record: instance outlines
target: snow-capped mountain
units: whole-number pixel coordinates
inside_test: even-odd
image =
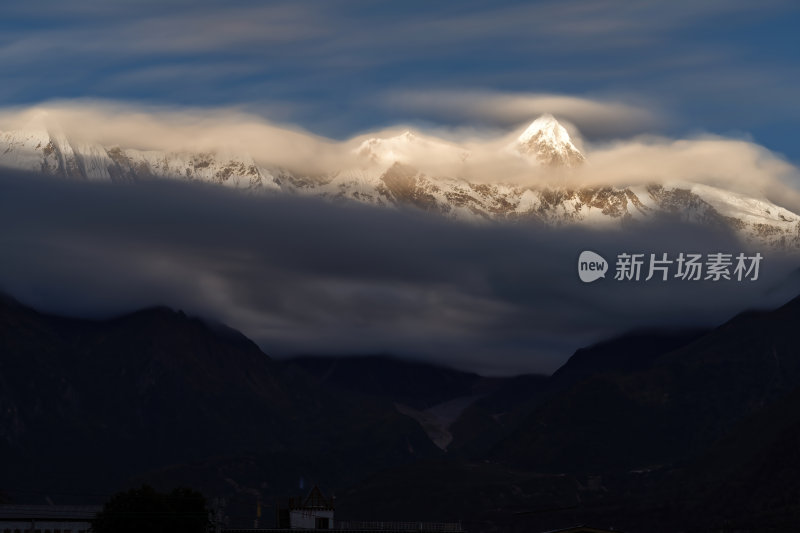
[[[651,184],[644,180],[641,184],[624,187],[535,187],[516,185],[502,181],[483,183],[423,171],[414,163],[433,157],[450,162],[467,161],[473,154],[458,145],[408,132],[393,137],[365,139],[353,151],[355,163],[348,168],[333,169],[320,175],[309,176],[256,162],[252,157],[223,150],[212,152],[145,151],[115,146],[71,142],[67,134],[41,130],[0,132],[0,166],[74,179],[130,182],[160,178],[207,182],[234,187],[252,193],[299,194],[392,207],[411,206],[458,219],[483,222],[508,221],[559,226],[572,224],[613,229],[667,213],[685,221],[729,228],[749,243],[779,247],[800,248],[800,216],[768,201],[709,186],[692,183]],[[567,131],[550,115],[536,120],[509,146],[523,162],[540,171],[558,167],[572,167],[586,160],[573,143]]]
[[[522,133],[512,147],[522,154],[534,158],[541,164],[551,166],[563,166],[570,167],[578,165],[584,162],[584,156],[574,145],[566,129],[551,115],[545,114],[537,119]]]
[[[252,158],[223,153],[177,153],[124,149],[117,146],[107,147],[96,144],[71,144],[64,134],[54,134],[44,130],[31,131],[0,132],[0,166],[69,178],[128,182],[153,178],[177,178],[192,181],[202,181],[247,188],[262,186],[262,175]]]

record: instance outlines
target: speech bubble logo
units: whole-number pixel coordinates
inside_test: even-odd
[[[581,280],[586,283],[592,282],[600,278],[604,278],[608,268],[608,263],[603,257],[596,253],[591,251],[582,251],[578,260],[578,274]]]

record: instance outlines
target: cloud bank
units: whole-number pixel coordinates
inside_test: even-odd
[[[767,252],[757,282],[617,282],[609,279],[586,285],[576,275],[577,255],[586,248],[612,259],[619,252],[741,251],[733,236],[666,219],[613,235],[575,229],[549,229],[518,225],[471,226],[412,211],[336,205],[308,198],[247,196],[220,188],[164,181],[128,186],[82,183],[3,172],[0,178],[0,289],[42,310],[84,316],[108,316],[159,303],[223,321],[256,340],[270,355],[369,353],[395,353],[492,374],[553,371],[579,346],[639,327],[713,325],[752,305],[777,305],[800,290],[792,275],[795,259]]]

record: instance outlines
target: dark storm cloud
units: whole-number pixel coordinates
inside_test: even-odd
[[[580,250],[592,249],[612,260],[617,252],[739,251],[742,247],[730,237],[671,221],[642,227],[624,233],[542,228],[532,225],[470,225],[420,213],[335,204],[308,198],[249,196],[215,187],[158,182],[129,186],[90,184],[5,174],[0,179],[0,288],[41,309],[83,316],[107,316],[161,303],[220,320],[243,331],[272,354],[392,352],[491,373],[553,370],[578,346],[640,326],[679,326],[716,323],[754,303],[777,304],[798,287],[779,286],[792,263],[767,253],[759,282],[688,283],[676,282],[623,283],[608,279],[587,285],[577,280],[576,263]]]

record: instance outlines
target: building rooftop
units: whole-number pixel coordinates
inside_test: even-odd
[[[102,510],[102,506],[96,505],[83,505],[79,506],[63,505],[30,505],[8,504],[0,504],[0,520],[27,520],[31,519],[42,520],[48,520],[46,519],[65,521],[73,520],[78,521],[87,521],[93,519],[97,513]]]

